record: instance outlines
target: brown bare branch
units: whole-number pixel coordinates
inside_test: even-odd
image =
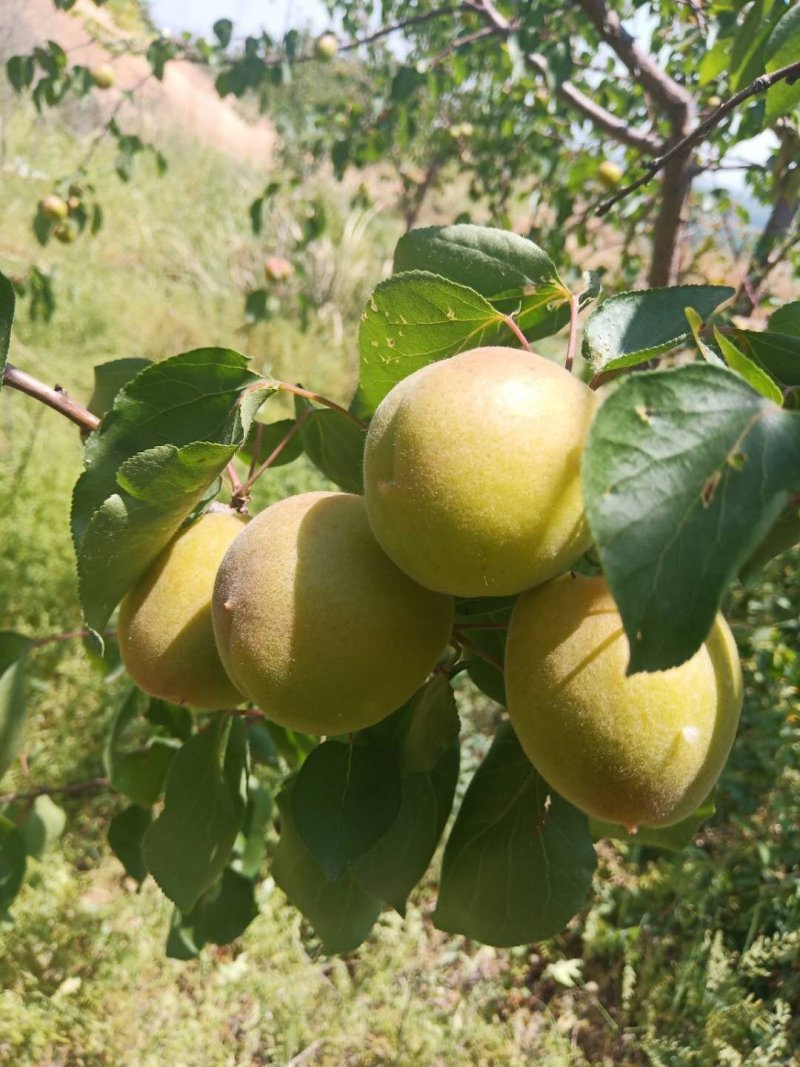
[[[3,384],[26,394],[55,410],[83,429],[90,432],[96,429],[100,423],[100,419],[69,397],[65,391],[58,385],[52,388],[30,375],[9,363],[3,371]]]
[[[101,777],[87,781],[59,786],[40,786],[28,791],[16,793],[9,793],[0,795],[0,804],[12,803],[25,800],[32,800],[44,795],[53,796],[57,795],[78,796],[101,792],[110,788],[109,779]]]
[[[800,77],[800,60],[771,73],[761,76],[725,101],[702,122],[683,138],[673,144],[671,148],[647,165],[642,176],[599,205],[595,213],[602,218],[613,206],[633,192],[644,186],[661,170],[677,157],[688,154],[692,148],[701,143],[714,128],[732,111],[741,103],[753,96],[766,91],[773,85],[783,80],[793,82]]]

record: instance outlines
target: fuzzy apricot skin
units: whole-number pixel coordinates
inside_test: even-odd
[[[723,769],[734,739],[742,706],[742,675],[735,643],[725,619],[719,614],[705,643],[690,660],[671,670],[625,676],[630,651],[617,608],[604,579],[567,575],[519,597],[512,614],[506,650],[505,675],[509,716],[522,746],[534,766],[556,791],[592,817],[628,827],[671,825],[690,815],[707,797]]]

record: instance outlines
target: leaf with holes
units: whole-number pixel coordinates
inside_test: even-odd
[[[441,930],[464,935],[497,947],[525,944],[553,936],[561,930],[582,905],[590,889],[595,862],[587,818],[550,789],[525,756],[509,723],[502,724],[490,749],[470,783],[445,848],[438,901],[433,923]]]
[[[716,366],[696,364],[666,371],[641,373],[626,380],[599,410],[591,427],[583,460],[583,484],[588,519],[602,565],[619,608],[631,650],[629,672],[672,668],[691,657],[707,637],[727,585],[755,550],[787,503],[790,491],[800,486],[800,414],[784,411],[755,392],[738,375]]]
[[[685,311],[687,307],[694,309],[705,321],[720,304],[734,295],[734,290],[724,286],[685,285],[620,293],[604,301],[587,320],[582,347],[583,356],[596,372],[611,370],[637,365],[683,344],[691,335]]]
[[[501,314],[482,296],[470,288],[426,272],[415,271],[395,275],[378,285],[367,304],[359,329],[360,381],[352,409],[360,416],[367,418],[396,383],[423,366],[506,336],[506,344],[511,336]]]

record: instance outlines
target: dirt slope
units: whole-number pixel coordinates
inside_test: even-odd
[[[214,148],[251,163],[267,165],[271,160],[275,137],[273,129],[265,120],[250,125],[230,104],[219,98],[207,73],[198,67],[185,63],[170,63],[162,84],[150,78],[137,92],[137,103],[124,104],[119,119],[126,129],[134,128],[151,138],[160,129],[172,127],[192,136]],[[116,87],[102,94],[94,94],[108,113],[117,105],[122,91],[135,88],[146,76],[150,68],[144,59],[132,56],[112,56],[92,38],[119,39],[126,37],[115,26],[108,13],[88,0],[83,0],[69,13],[57,12],[51,0],[0,0],[0,53],[3,57],[28,50],[35,44],[54,39],[67,51],[71,62],[89,66],[109,61],[117,73]]]

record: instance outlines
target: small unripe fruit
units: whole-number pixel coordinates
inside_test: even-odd
[[[245,520],[232,512],[209,512],[175,537],[122,602],[119,613],[118,636],[122,657],[128,671],[138,686],[153,696],[200,709],[221,709],[239,704],[243,699],[225,672],[216,647],[211,614],[211,596],[218,566],[230,544],[244,530]]]
[[[59,224],[54,230],[53,234],[61,243],[68,244],[74,243],[79,234],[79,229],[73,220],[67,219]]]
[[[670,825],[690,815],[707,798],[727,760],[738,723],[742,701],[742,675],[735,643],[723,616],[718,615],[706,642],[690,660],[671,670],[625,676],[630,650],[615,602],[604,579],[567,575],[521,596],[513,609],[507,640],[505,676],[509,716],[525,753],[547,782],[566,799],[593,817],[629,827]]]
[[[622,179],[624,172],[620,165],[610,160],[603,160],[598,167],[598,177],[602,184],[609,188],[616,186]]]
[[[265,274],[268,280],[273,281],[283,281],[289,278],[293,274],[294,270],[292,263],[285,258],[280,256],[271,256],[265,260],[264,266]]]
[[[70,213],[76,212],[81,206],[82,201],[79,197],[71,196],[67,202],[67,206]]]
[[[722,103],[722,99],[719,95],[713,95],[708,99],[707,103],[709,108],[715,109],[719,107]]]
[[[221,659],[236,686],[273,720],[292,729],[327,735],[367,728],[400,707],[426,679],[448,642],[453,618],[452,601],[415,584],[385,556],[370,531],[362,498],[351,494],[314,492],[285,499],[258,514],[230,547],[219,569],[213,596],[214,627]]]
[[[46,218],[52,221],[60,221],[67,217],[69,209],[66,201],[61,197],[55,194],[51,194],[44,197],[39,201],[38,208],[41,214]]]
[[[93,83],[98,89],[105,90],[110,88],[114,85],[116,78],[115,72],[110,64],[102,64],[88,70],[90,77]]]
[[[596,404],[595,394],[577,378],[559,366],[535,354],[513,348],[491,347],[476,349],[424,367],[398,383],[381,402],[370,425],[365,448],[365,497],[371,526],[380,544],[395,563],[417,582],[436,591],[469,597],[516,594],[563,572],[588,548],[591,540],[584,516],[580,474],[580,456]]]
[[[314,48],[316,57],[322,60],[331,60],[336,56],[339,47],[337,37],[331,33],[326,33],[316,39]]]

